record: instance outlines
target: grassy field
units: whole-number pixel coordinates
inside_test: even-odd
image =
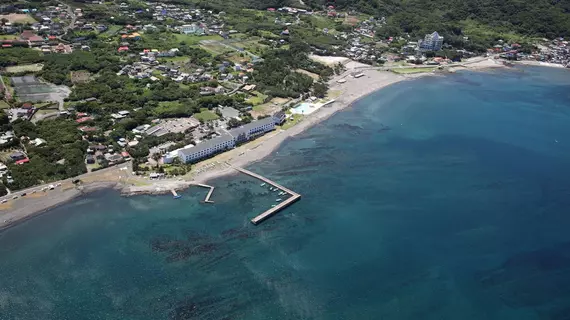
[[[124,26],[114,25],[110,25],[107,30],[99,35],[99,37],[106,38],[112,37],[116,35],[123,27]]]
[[[6,76],[7,75],[2,75],[2,78],[6,88],[11,95],[13,96],[14,94],[14,89],[11,85],[11,81],[10,77]]]
[[[313,26],[319,29],[325,29],[323,28],[333,29],[337,26],[335,20],[327,17],[321,16],[313,15],[308,18],[308,19]]]
[[[19,14],[11,13],[13,14],[0,15],[0,19],[6,19],[11,23],[20,23],[24,24],[28,23],[32,24],[36,22],[37,22],[33,17],[27,14]]]
[[[174,63],[179,62],[186,62],[190,60],[191,59],[187,56],[177,56],[175,57],[163,57],[159,58],[159,61],[170,62]]]
[[[524,42],[532,39],[509,30],[505,28],[497,27],[492,27],[484,25],[472,20],[463,20],[462,23],[462,27],[463,33],[469,35],[470,38],[489,39],[503,39],[507,43],[520,42]]]
[[[256,94],[257,95],[253,96],[246,100],[246,101],[251,103],[255,106],[260,105],[264,103],[265,99],[267,99],[267,95],[265,95],[259,92],[255,92]]]
[[[292,114],[281,127],[284,130],[286,130],[292,127],[298,123],[303,119],[303,115],[297,114]]]
[[[219,119],[219,116],[213,112],[206,109],[202,109],[201,112],[193,115],[196,119],[201,120],[205,122]]]
[[[250,98],[245,101],[248,102],[252,104],[253,106],[257,106],[263,104],[264,101],[264,97],[256,96],[254,96]]]
[[[261,55],[263,51],[268,46],[260,44],[258,39],[248,39],[250,40],[246,40],[238,42],[233,43],[234,46],[242,48],[252,53],[257,55]]]
[[[42,70],[43,66],[43,64],[30,64],[26,65],[12,66],[6,67],[6,72],[11,73],[30,72],[37,72]]]
[[[200,48],[201,48],[215,55],[219,55],[227,53],[231,53],[235,51],[220,44],[214,43],[208,43],[206,44],[200,44]]]
[[[15,35],[0,35],[0,40],[14,40],[19,38]]]
[[[205,40],[223,40],[222,36],[216,35],[206,35],[202,36],[192,35],[178,34],[174,34],[174,36],[178,42],[184,42],[188,45],[194,45],[199,44],[200,41]]]
[[[423,68],[398,68],[392,69],[392,72],[399,74],[408,74],[421,73],[432,72],[437,68],[431,67],[427,67]]]
[[[6,101],[2,100],[0,100],[0,110],[6,109],[10,108],[10,106]]]
[[[296,69],[295,72],[301,73],[307,75],[313,79],[314,80],[318,80],[320,76],[319,75],[308,71],[303,69]]]

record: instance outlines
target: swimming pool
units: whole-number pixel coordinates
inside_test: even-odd
[[[310,103],[304,102],[294,108],[290,109],[293,114],[301,114],[306,115],[311,113],[315,111],[318,108],[312,107],[314,106]]]

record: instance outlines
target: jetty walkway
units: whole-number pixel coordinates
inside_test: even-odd
[[[211,197],[215,188],[212,186],[204,184],[198,183],[190,183],[193,185],[205,188],[209,188],[209,191],[206,196],[203,202],[206,203],[214,203],[214,201],[210,200]]]
[[[276,206],[269,209],[257,216],[250,221],[255,225],[256,225],[277,213],[300,199],[301,195],[291,190],[280,185],[275,182],[260,175],[252,172],[248,170],[241,168],[231,166],[236,170],[240,172],[260,180],[268,184],[285,192],[290,195],[290,197]]]

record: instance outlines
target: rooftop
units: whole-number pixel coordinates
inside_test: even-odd
[[[233,139],[232,135],[226,133],[222,133],[221,136],[208,140],[206,140],[200,143],[193,147],[188,148],[179,150],[179,154],[180,153],[184,156],[188,155],[191,153],[200,152],[198,151],[203,151],[216,145],[220,143],[224,143],[229,141]]]
[[[239,111],[231,107],[222,107],[224,108],[220,108],[221,113],[224,118],[235,118],[239,117]]]

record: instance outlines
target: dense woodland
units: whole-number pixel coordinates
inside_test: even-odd
[[[40,137],[48,142],[37,147],[27,145],[27,152],[30,162],[25,165],[20,165],[10,164],[9,168],[14,179],[14,183],[10,185],[11,189],[16,190],[26,188],[44,182],[59,180],[79,175],[86,172],[86,167],[84,162],[85,152],[89,143],[82,139],[75,122],[71,120],[60,119],[56,120],[39,122],[36,126],[31,122],[20,120],[15,121],[12,125],[16,137],[28,136],[31,140]]]
[[[415,35],[425,34],[431,30],[440,30],[445,34],[461,34],[462,26],[465,21],[472,21],[505,31],[511,31],[525,35],[552,38],[562,36],[570,36],[570,1],[542,0],[335,0],[304,0],[307,9],[322,9],[326,5],[333,5],[339,9],[349,9],[379,17],[387,17],[386,31],[392,36],[405,32]],[[228,10],[228,2],[233,2],[239,4],[233,7],[244,6],[259,9],[289,5],[299,7],[299,2],[292,0],[217,0],[213,1],[173,0],[178,3],[198,3],[202,6],[222,10]]]

